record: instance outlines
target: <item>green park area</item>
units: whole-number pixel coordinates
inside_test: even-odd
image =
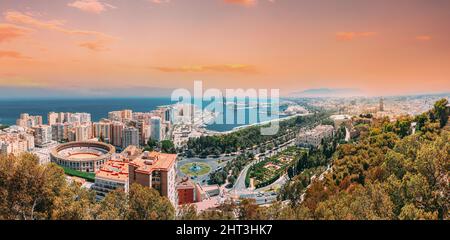
[[[181,167],[180,169],[183,174],[190,176],[200,176],[208,174],[211,170],[211,168],[208,164],[204,163],[195,162],[193,163],[188,163],[182,166]]]
[[[82,178],[88,181],[89,182],[95,182],[95,174],[93,173],[82,172],[71,169],[70,168],[62,167],[64,170],[65,174],[70,176]]]
[[[258,163],[251,167],[248,173],[248,179],[253,179],[253,183],[256,188],[264,187],[273,183],[274,182],[286,173],[288,168],[298,160],[307,150],[302,148],[294,147],[289,147],[289,148],[278,154],[263,161]]]

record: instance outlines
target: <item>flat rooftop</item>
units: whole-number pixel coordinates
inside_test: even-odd
[[[136,171],[149,174],[150,173],[156,170],[161,171],[168,171],[175,163],[177,156],[176,154],[169,154],[161,153],[153,151],[154,152],[145,152],[141,154],[141,155],[130,162],[130,165],[137,167]]]
[[[129,163],[125,161],[120,161],[110,160],[101,166],[101,167],[96,173],[96,178],[100,178],[106,180],[114,181],[119,182],[124,182],[128,181],[129,167]]]

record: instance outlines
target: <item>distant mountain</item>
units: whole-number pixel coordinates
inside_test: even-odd
[[[309,89],[298,92],[294,92],[290,94],[290,96],[295,97],[344,97],[355,96],[359,96],[363,95],[362,91],[358,89],[350,88],[319,88],[315,89]]]

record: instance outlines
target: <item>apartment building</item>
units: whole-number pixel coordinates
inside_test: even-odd
[[[166,196],[175,207],[178,205],[176,186],[176,162],[177,154],[167,154],[156,152],[148,152],[146,151],[138,157],[130,162],[129,167],[129,184],[137,183],[154,189],[160,192],[161,196]]]

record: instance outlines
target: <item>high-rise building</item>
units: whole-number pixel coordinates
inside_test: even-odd
[[[89,123],[84,123],[86,124],[78,125],[72,128],[69,141],[77,141],[77,142],[90,140],[91,139],[93,138],[92,129],[92,125]]]
[[[382,96],[379,103],[379,111],[383,112],[384,110],[384,100]]]
[[[46,125],[40,125],[33,127],[34,133],[35,146],[42,147],[52,142],[52,129],[50,126]]]
[[[57,120],[58,123],[63,123],[68,121],[65,119],[65,114],[64,112],[60,112],[56,114],[58,115]]]
[[[48,113],[47,120],[48,125],[52,126],[53,125],[57,123],[58,121],[59,123],[58,118],[58,113],[53,112],[49,112],[51,113]]]
[[[52,140],[59,142],[61,142],[66,139],[65,136],[65,124],[61,123],[55,123],[51,125],[52,131]]]
[[[133,114],[132,110],[130,110],[126,109],[126,110],[117,111],[113,111],[108,113],[108,119],[112,120],[113,121],[117,121],[124,122],[124,123],[129,121],[132,120]]]
[[[162,127],[161,118],[159,117],[152,117],[151,120],[151,138],[154,140],[158,141],[158,142],[163,140],[162,133]]]
[[[112,124],[112,135],[111,144],[115,146],[122,146],[123,133],[124,127],[125,129],[125,124],[121,122],[115,121]]]
[[[123,130],[123,136],[122,147],[125,148],[126,148],[131,145],[135,146],[139,146],[139,130],[133,127],[125,127]]]
[[[136,158],[129,163],[129,184],[137,183],[147,187],[150,187],[160,192],[161,195],[167,197],[175,208],[178,204],[178,200],[176,188],[176,162],[177,154],[165,154],[157,152],[145,152],[140,155],[142,156]]]
[[[87,113],[71,113],[68,119],[69,119],[68,122],[73,123],[84,123],[91,122],[91,114]]]
[[[112,111],[114,112],[109,112],[108,115],[108,119],[112,121],[120,121],[120,122],[122,121],[121,112],[119,111]]]
[[[106,119],[103,119],[93,124],[94,132],[94,137],[101,139],[105,142],[109,142],[108,143],[111,141],[112,129],[112,123],[110,120]]]
[[[22,113],[19,119],[17,119],[16,124],[17,125],[23,127],[31,128],[40,125],[42,125],[42,116],[32,116],[27,113]]]
[[[33,136],[29,134],[24,132],[19,132],[21,133],[0,133],[0,155],[9,155],[11,154],[17,156],[24,152],[31,151],[34,147],[34,138]]]
[[[132,110],[126,109],[127,110],[122,110],[122,119],[126,121],[128,121],[132,120],[133,113]]]
[[[149,127],[145,120],[139,120],[136,125],[137,130],[138,128],[139,134],[139,141],[140,145],[145,145],[146,141],[147,141],[149,136],[148,135]]]
[[[172,116],[173,108],[171,107],[169,107],[165,110],[164,115],[164,121],[167,122],[171,123],[172,121]]]

